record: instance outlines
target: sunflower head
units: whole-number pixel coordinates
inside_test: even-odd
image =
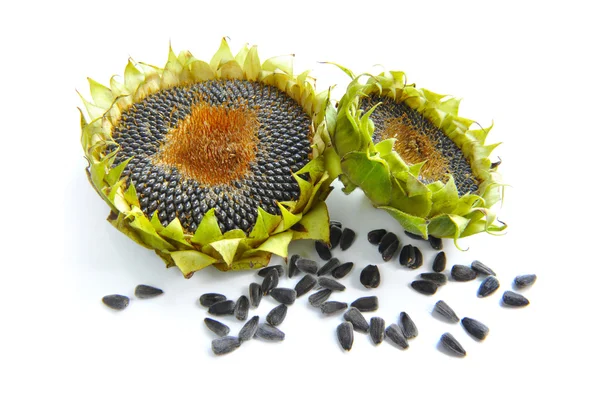
[[[329,240],[328,213],[324,201],[331,188],[332,178],[327,171],[329,138],[326,132],[326,114],[331,114],[328,92],[315,93],[313,79],[306,72],[294,76],[292,56],[275,57],[260,62],[256,47],[245,46],[234,56],[224,38],[218,50],[209,62],[197,59],[186,51],[177,55],[170,49],[166,65],[162,68],[129,60],[122,80],[113,77],[107,87],[89,78],[92,101],[83,100],[88,115],[81,114],[81,142],[89,165],[86,170],[91,184],[110,207],[109,222],[136,242],[155,251],[169,266],[177,266],[187,278],[209,264],[226,271],[268,265],[272,253],[286,258],[288,243],[294,239]]]

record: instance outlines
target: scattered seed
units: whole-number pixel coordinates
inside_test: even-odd
[[[265,295],[269,295],[270,291],[278,286],[279,280],[278,274],[276,270],[270,270],[266,275],[263,280],[261,287],[264,296]]]
[[[462,357],[466,356],[466,351],[456,339],[449,333],[445,333],[441,336],[440,341],[444,347],[454,354],[458,356]]]
[[[221,337],[228,335],[230,331],[230,328],[226,325],[216,320],[209,318],[205,318],[204,320],[205,324],[208,328],[210,330],[216,334],[217,335]]]
[[[522,295],[511,291],[505,291],[504,295],[503,296],[503,300],[504,304],[515,307],[523,307],[529,305],[529,300]]]
[[[355,234],[354,230],[348,228],[344,228],[342,234],[340,242],[340,247],[343,251],[347,249],[351,246],[354,241],[356,237],[356,232]]]
[[[331,290],[327,289],[323,289],[309,296],[308,300],[311,305],[315,307],[320,307],[330,296],[332,292]]]
[[[343,291],[347,288],[344,285],[335,280],[331,278],[325,277],[319,277],[318,280],[318,284],[323,288],[328,289],[332,291]]]
[[[353,331],[353,327],[350,322],[346,321],[338,325],[337,330],[337,334],[338,340],[342,348],[347,351],[351,350],[353,343],[354,338]]]
[[[361,271],[360,276],[360,280],[361,284],[367,288],[376,288],[380,285],[381,279],[379,270],[376,265],[368,265]]]
[[[323,241],[317,240],[319,241],[315,241],[315,249],[320,258],[324,260],[328,260],[331,259],[332,255],[330,250],[328,246]]]
[[[469,318],[465,316],[461,321],[461,323],[467,332],[474,337],[479,340],[484,340],[489,332],[489,328],[482,323],[474,319]]]
[[[374,344],[379,345],[383,340],[385,336],[385,320],[380,317],[371,317],[370,322],[369,333]]]
[[[270,294],[272,298],[283,304],[287,305],[291,305],[295,302],[297,295],[296,291],[294,289],[286,288],[274,288]]]
[[[260,284],[256,283],[251,283],[249,286],[249,295],[250,303],[252,307],[258,307],[261,301],[263,294],[262,289]]]
[[[398,250],[401,241],[397,240],[389,244],[384,250],[381,255],[384,262],[387,262],[392,259]]]
[[[383,237],[387,232],[385,229],[377,229],[369,232],[367,236],[368,240],[368,242],[375,245],[379,245]]]
[[[362,312],[376,311],[378,308],[378,296],[368,296],[366,297],[362,297],[357,299],[350,304],[357,309]]]
[[[330,237],[331,249],[334,249],[339,245],[342,234],[342,230],[341,227],[335,226],[330,226]]]
[[[433,295],[437,291],[438,285],[431,281],[423,280],[416,280],[411,283],[411,287],[417,291],[418,292],[427,295]]]
[[[424,241],[425,239],[420,235],[409,232],[405,230],[404,233],[409,237],[416,240],[420,240]]]
[[[238,337],[242,342],[247,341],[253,338],[258,328],[259,316],[254,316],[246,322],[239,332]]]
[[[126,308],[129,304],[130,300],[127,296],[116,294],[111,295],[103,296],[102,301],[103,303],[110,308],[116,310],[122,310]]]
[[[378,249],[379,253],[382,254],[386,250],[388,246],[396,241],[400,242],[399,241],[399,239],[395,233],[391,232],[386,232],[382,237],[379,244]]]
[[[297,298],[305,294],[310,291],[316,286],[317,282],[317,280],[311,275],[306,275],[300,280],[299,280],[295,287],[296,294]]]
[[[419,275],[420,279],[431,281],[441,286],[447,283],[447,277],[445,274],[441,273],[423,273]]]
[[[343,278],[344,277],[352,270],[354,263],[352,262],[346,262],[335,268],[332,272],[332,276],[337,279]]]
[[[477,295],[479,297],[486,297],[490,295],[496,291],[499,287],[500,285],[498,280],[493,276],[489,276],[483,280],[478,290]]]
[[[429,235],[429,236],[428,240],[431,246],[434,250],[441,250],[443,247],[443,243],[441,238],[439,238]]]
[[[266,317],[267,322],[271,325],[273,326],[277,326],[281,324],[284,320],[286,316],[288,307],[284,304],[280,304],[271,310]]]
[[[299,255],[295,254],[290,257],[290,259],[288,265],[288,278],[292,278],[293,277],[299,273],[299,269],[297,268],[296,263],[299,258]]]
[[[538,277],[534,274],[528,274],[526,275],[522,275],[515,277],[514,282],[515,286],[518,288],[522,288],[533,285]]]
[[[165,292],[161,289],[154,287],[146,285],[137,285],[134,292],[135,296],[141,299],[153,298],[164,293]]]
[[[330,220],[329,224],[331,225],[329,226],[335,226],[341,229],[342,227],[342,223],[339,221],[334,220]]]
[[[440,273],[444,271],[446,266],[446,257],[445,252],[442,251],[437,254],[434,260],[432,268],[434,272],[436,272]]]
[[[490,268],[481,262],[477,260],[474,260],[471,264],[471,268],[477,272],[478,274],[496,276],[496,273]]]
[[[412,269],[416,269],[422,266],[423,262],[423,256],[421,251],[418,247],[414,247],[415,259],[415,260],[411,266],[408,266]]]
[[[332,270],[341,265],[341,263],[338,258],[334,257],[333,257],[325,263],[322,267],[318,269],[317,274],[317,276],[321,276],[329,274],[333,271]]]
[[[399,260],[400,264],[404,266],[411,267],[414,263],[416,259],[415,248],[415,247],[410,244],[408,244],[402,248],[400,253]]]
[[[221,355],[229,353],[235,350],[240,347],[241,343],[240,339],[238,337],[228,336],[218,338],[212,341],[212,347],[213,353],[217,355]]]
[[[350,322],[353,326],[354,330],[362,332],[367,333],[369,329],[369,324],[364,317],[360,311],[356,307],[351,307],[348,311],[344,313],[344,320]]]
[[[275,327],[268,324],[263,323],[258,326],[256,333],[256,337],[258,337],[268,341],[283,341],[285,338],[285,333]]]
[[[305,273],[312,274],[316,274],[316,273],[318,269],[318,264],[316,261],[309,259],[304,258],[300,258],[296,261],[296,265],[299,270]]]
[[[234,310],[234,314],[237,319],[243,321],[247,319],[248,315],[249,305],[250,305],[248,297],[244,295],[241,295],[238,299],[235,304]]]
[[[409,346],[406,338],[403,334],[399,326],[395,324],[390,324],[385,330],[385,337],[401,348],[406,350]]]
[[[215,293],[206,293],[208,294],[203,294],[199,299],[201,305],[207,307],[209,307],[214,304],[218,302],[224,301],[226,300],[226,296],[221,294]]]
[[[347,309],[348,305],[344,302],[332,301],[328,301],[321,304],[320,308],[323,314],[331,314],[336,313],[345,309]]]
[[[272,266],[268,266],[263,268],[258,271],[258,275],[261,277],[265,277],[271,270],[273,270],[277,271],[278,277],[283,277],[284,273],[284,269],[282,265],[274,265]]]
[[[215,303],[208,308],[208,313],[215,315],[230,315],[234,314],[235,305],[236,303],[232,300],[227,300]]]
[[[448,321],[454,323],[458,323],[460,319],[459,318],[453,310],[445,301],[441,300],[436,303],[434,307],[434,311],[441,315],[443,317]]]
[[[473,280],[477,277],[477,272],[469,267],[461,265],[454,265],[451,270],[451,275],[455,281],[465,282]]]
[[[404,312],[400,312],[399,323],[401,329],[404,336],[408,339],[414,338],[418,336],[418,330],[415,324],[408,314]]]

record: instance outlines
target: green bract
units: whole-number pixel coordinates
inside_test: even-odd
[[[186,277],[207,266],[213,265],[221,270],[233,270],[260,267],[268,264],[272,253],[286,258],[288,245],[293,239],[329,240],[328,212],[324,201],[331,189],[330,184],[332,179],[326,170],[327,137],[325,115],[330,106],[327,92],[315,94],[313,79],[308,76],[308,71],[296,76],[292,73],[292,56],[274,57],[260,63],[256,47],[245,46],[234,56],[223,38],[220,48],[208,63],[195,58],[188,52],[182,52],[177,56],[170,48],[166,66],[160,68],[141,63],[128,62],[122,82],[112,77],[109,88],[89,79],[92,102],[83,99],[88,116],[81,115],[82,136],[81,141],[89,165],[87,172],[91,184],[110,207],[109,222],[140,245],[153,250],[170,266],[177,266]],[[255,225],[249,233],[236,229],[221,233],[213,208],[206,212],[194,234],[186,233],[177,217],[165,227],[160,223],[156,211],[150,219],[141,210],[139,199],[133,184],[127,185],[127,178],[121,175],[129,160],[115,165],[115,158],[120,146],[112,139],[113,130],[123,112],[150,95],[166,89],[216,79],[234,79],[255,81],[278,88],[299,103],[311,120],[312,158],[306,166],[293,175],[299,186],[300,194],[296,200],[277,203],[280,214],[270,214],[259,207]]]

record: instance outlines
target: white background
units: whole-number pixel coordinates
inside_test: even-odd
[[[597,320],[597,208],[598,89],[598,13],[589,2],[331,2],[150,2],[103,1],[97,2],[14,2],[4,5],[0,18],[1,72],[0,110],[2,137],[2,250],[0,282],[0,398],[108,398],[275,397],[395,397],[544,397],[549,394],[581,398],[596,397],[598,351]],[[494,296],[480,300],[475,295],[479,282],[449,283],[434,297],[421,296],[407,287],[416,273],[401,268],[395,261],[383,265],[375,248],[366,242],[366,231],[381,226],[401,233],[396,222],[372,208],[358,192],[346,198],[337,187],[328,200],[332,216],[360,233],[352,249],[335,255],[356,262],[354,273],[344,280],[349,289],[334,299],[349,300],[368,294],[358,281],[359,270],[366,264],[379,262],[383,283],[375,292],[382,301],[378,315],[393,323],[401,310],[409,312],[421,333],[404,352],[385,342],[376,348],[367,336],[357,333],[351,353],[341,352],[334,331],[342,316],[323,317],[302,298],[290,310],[282,328],[287,334],[284,343],[251,342],[226,357],[215,357],[210,350],[211,334],[201,322],[208,313],[196,303],[202,292],[217,291],[236,299],[252,281],[260,281],[254,272],[224,274],[208,268],[185,281],[176,269],[167,270],[153,253],[134,244],[105,221],[109,210],[86,181],[77,107],[81,106],[76,90],[88,97],[87,76],[106,84],[112,74],[121,74],[128,58],[159,65],[165,62],[170,41],[175,51],[190,50],[201,59],[211,58],[222,36],[229,36],[234,52],[244,43],[257,44],[262,58],[295,52],[297,71],[311,68],[321,90],[337,81],[342,88],[348,83],[343,73],[315,61],[336,61],[360,73],[378,64],[405,71],[418,86],[464,98],[460,113],[485,125],[495,122],[488,142],[504,142],[494,153],[502,158],[501,172],[509,186],[499,217],[510,225],[505,237],[483,235],[460,241],[465,253],[444,242],[450,265],[479,259],[497,270],[502,287]],[[492,331],[484,343],[475,342],[460,328],[430,316],[435,300],[444,299],[460,314],[484,321]],[[501,291],[510,289],[513,276],[523,273],[537,273],[539,281],[524,293],[532,304],[523,310],[500,307]],[[102,306],[101,297],[114,292],[132,296],[134,287],[142,282],[164,288],[165,295],[151,300],[135,300],[121,313]],[[454,334],[469,352],[464,360],[447,356],[437,349],[437,339],[446,330]],[[313,255],[311,243],[294,243],[290,251]],[[276,304],[266,297],[256,313],[263,316]],[[225,319],[235,334],[242,324],[231,317]],[[425,249],[425,272],[435,252]],[[292,287],[296,282],[284,279],[280,285]]]

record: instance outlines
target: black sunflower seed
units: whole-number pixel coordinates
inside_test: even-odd
[[[122,310],[126,308],[129,304],[130,300],[127,296],[116,294],[111,295],[103,296],[102,301],[103,303],[110,308],[116,310]]]
[[[230,328],[226,325],[216,320],[209,318],[205,318],[204,321],[207,328],[216,334],[221,337],[228,335],[230,331]]]
[[[342,232],[342,234],[340,242],[340,247],[343,251],[349,248],[353,243],[356,237],[356,235],[355,231],[349,228],[344,228]]]
[[[368,242],[375,245],[379,245],[383,237],[387,232],[385,229],[377,229],[369,232],[367,236],[368,240]]]
[[[211,314],[216,315],[230,315],[234,314],[235,304],[236,303],[232,300],[227,300],[215,303],[208,308],[208,312]]]
[[[135,289],[134,293],[136,297],[143,299],[151,298],[155,297],[164,293],[165,292],[161,289],[154,287],[146,285],[138,285]]]
[[[350,306],[354,307],[362,312],[376,311],[379,305],[377,296],[368,296],[359,298],[352,302]]]
[[[335,226],[331,226],[330,229],[330,237],[331,249],[334,249],[339,245],[342,234],[342,230],[341,227]]]
[[[347,351],[351,350],[353,343],[354,338],[353,333],[353,328],[350,322],[346,321],[338,325],[337,330],[337,334],[338,340],[342,348]]]
[[[426,240],[420,235],[409,232],[405,230],[404,233],[409,237],[416,240],[424,240],[422,241]]]
[[[320,307],[330,296],[332,292],[331,290],[327,289],[323,289],[309,296],[308,300],[311,305],[315,307]]]
[[[316,261],[309,259],[303,258],[299,258],[296,262],[296,267],[301,271],[305,273],[312,274],[316,274],[316,273],[318,269],[318,264]]]
[[[381,254],[384,262],[387,262],[392,259],[398,250],[401,241],[397,240],[396,241],[392,241],[383,251]]]
[[[276,288],[279,282],[279,279],[277,271],[272,269],[267,273],[262,282],[261,287],[264,296],[265,295],[269,295],[270,291],[275,288]]]
[[[219,355],[226,354],[232,352],[241,346],[241,340],[237,337],[229,336],[225,336],[220,338],[213,340],[211,346],[214,354]]]
[[[332,291],[343,291],[347,288],[344,285],[335,280],[331,278],[325,277],[319,277],[318,279],[318,283],[322,288],[331,290]]]
[[[441,300],[436,303],[434,307],[434,311],[439,314],[443,317],[448,321],[454,323],[458,323],[460,319],[459,318],[453,310],[445,301]]]
[[[455,281],[465,282],[473,280],[477,277],[477,272],[469,267],[462,265],[454,265],[451,270],[451,275]]]
[[[379,286],[381,279],[379,270],[376,265],[368,265],[361,271],[360,276],[360,280],[361,284],[367,288],[376,288]]]
[[[374,344],[379,345],[383,340],[385,336],[385,320],[380,317],[373,317],[370,319],[369,334]]]
[[[461,321],[461,323],[467,332],[474,337],[479,340],[484,340],[489,332],[489,328],[482,323],[472,318],[464,317]]]
[[[278,276],[279,277],[283,277],[284,273],[284,269],[282,265],[275,265],[271,266],[268,266],[263,268],[258,271],[258,275],[261,277],[265,277],[271,270],[275,270],[277,272]]]
[[[431,246],[434,250],[441,250],[443,247],[443,243],[441,238],[439,238],[429,235],[428,240]]]
[[[218,302],[224,301],[226,300],[226,296],[221,294],[215,293],[206,293],[208,294],[203,294],[199,299],[201,305],[207,307],[209,307],[214,304]]]
[[[251,283],[249,286],[249,295],[250,303],[252,307],[258,307],[261,301],[263,294],[262,289],[260,284],[256,283]]]
[[[399,326],[395,324],[390,324],[385,330],[385,337],[401,348],[406,350],[409,346],[406,338],[403,334]]]
[[[444,347],[454,354],[458,356],[462,357],[466,356],[466,351],[456,339],[449,333],[445,333],[441,336],[440,341]]]
[[[341,229],[342,227],[342,223],[339,221],[334,220],[330,220],[329,225],[331,226],[335,226]]]
[[[281,324],[284,320],[286,316],[288,307],[284,304],[280,304],[271,310],[266,317],[266,321],[271,325],[273,326],[277,326]]]
[[[434,260],[432,268],[434,272],[436,272],[440,273],[445,270],[446,264],[446,257],[445,252],[442,251],[437,254]]]
[[[354,263],[352,262],[346,262],[335,268],[332,272],[332,276],[337,279],[343,278],[344,277],[352,270]]]
[[[408,314],[401,311],[399,319],[399,325],[401,329],[404,336],[408,339],[414,338],[418,336],[418,330],[415,324]]]
[[[295,302],[297,295],[296,291],[294,289],[286,288],[274,288],[270,293],[271,297],[281,303],[287,305],[291,305]]]
[[[481,262],[477,260],[474,260],[471,264],[471,268],[477,272],[478,274],[496,276],[496,273],[490,268]]]
[[[410,244],[408,244],[401,249],[399,259],[400,264],[404,266],[411,267],[414,263],[416,259],[415,248],[415,247]]]
[[[505,291],[503,295],[503,303],[510,306],[517,307],[523,307],[529,305],[529,300],[522,295],[511,291]]]
[[[317,276],[321,276],[329,274],[333,271],[332,270],[339,266],[341,263],[338,258],[333,257],[329,260],[321,267],[319,268],[317,272]]]
[[[369,329],[369,324],[366,320],[362,314],[357,308],[351,307],[348,311],[344,313],[344,320],[350,322],[353,326],[354,330],[362,332],[367,333]]]
[[[315,249],[320,258],[324,260],[327,260],[331,259],[332,255],[330,250],[328,246],[324,242],[319,240],[320,241],[315,241]]]
[[[298,274],[299,270],[296,265],[297,260],[300,258],[299,255],[295,254],[290,257],[290,259],[288,265],[288,277],[291,278]]]
[[[234,310],[234,314],[237,319],[242,321],[246,320],[248,316],[249,306],[250,305],[248,297],[244,295],[241,295],[238,299],[235,304]]]
[[[411,283],[411,287],[414,289],[418,292],[427,295],[433,295],[437,291],[438,285],[435,283],[431,281],[423,280],[416,280]]]
[[[479,297],[486,297],[490,295],[496,291],[499,287],[500,285],[498,280],[493,276],[489,276],[483,280],[478,290],[477,295]]]
[[[397,241],[399,242],[399,239],[395,233],[391,232],[386,232],[382,237],[379,243],[378,248],[379,253],[382,254],[386,250],[389,245]]]
[[[306,275],[300,280],[299,280],[295,287],[295,289],[297,297],[299,297],[305,294],[311,290],[316,286],[317,282],[317,280],[311,275]]]
[[[514,282],[515,286],[518,288],[522,288],[533,285],[538,277],[534,274],[528,274],[526,275],[522,275],[515,277]]]
[[[347,309],[348,305],[344,302],[332,301],[328,301],[321,304],[320,308],[323,314],[331,314]]]
[[[422,266],[423,262],[423,257],[422,253],[418,247],[414,247],[415,259],[415,260],[411,266],[409,266],[409,268],[414,269],[416,269]]]
[[[238,337],[242,342],[247,341],[253,338],[258,328],[259,316],[254,316],[249,319],[239,331]]]
[[[443,285],[447,283],[447,277],[445,274],[441,273],[421,273],[419,276],[421,279],[431,281],[439,285]]]
[[[264,323],[259,325],[255,335],[258,337],[268,341],[283,341],[285,338],[285,333],[275,327]]]

